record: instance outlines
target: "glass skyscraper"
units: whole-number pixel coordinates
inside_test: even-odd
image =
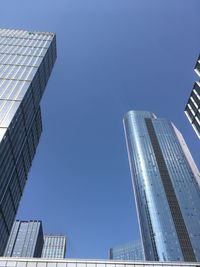
[[[109,259],[118,260],[144,260],[144,254],[142,245],[141,241],[137,241],[129,243],[123,245],[117,246],[114,247],[109,250]]]
[[[152,113],[143,111],[129,111],[124,118],[124,125],[131,172],[139,221],[145,256],[146,260],[171,261],[200,261],[200,198],[199,173],[186,144],[181,134],[173,124],[169,120],[158,118]]]
[[[62,235],[44,235],[44,244],[42,254],[42,258],[53,258],[62,259],[65,257],[66,247],[66,237]]]
[[[3,255],[6,245],[14,220],[30,167],[38,144],[42,129],[40,106],[40,101],[55,61],[56,57],[56,38],[55,34],[48,32],[33,32],[21,30],[0,29],[0,255]]]
[[[198,81],[196,81],[194,85],[191,93],[189,98],[185,109],[185,113],[188,119],[196,133],[199,138],[200,138],[200,82]],[[195,71],[198,75],[200,78],[200,54],[194,69]]]
[[[43,235],[42,222],[40,221],[15,221],[12,228],[6,248],[4,254],[5,257],[41,257],[44,240],[43,239]]]

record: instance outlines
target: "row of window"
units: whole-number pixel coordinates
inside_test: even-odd
[[[0,79],[10,79],[15,80],[30,81],[32,80],[37,70],[37,68],[33,67],[18,66],[4,65],[0,65]]]
[[[22,261],[5,261],[1,260],[0,262],[0,266],[3,267],[200,267],[195,264],[178,263],[180,264],[165,263],[161,264],[162,263],[146,263],[142,262],[134,263],[130,262],[130,263],[123,264],[123,260],[121,263],[115,263],[114,261],[106,262],[89,262],[66,262],[60,261],[62,262],[48,261],[49,262],[41,261],[36,262]]]
[[[42,57],[32,56],[28,56],[12,54],[0,54],[0,64],[3,65],[13,65],[30,66],[39,67],[40,64],[42,60]]]
[[[51,40],[41,40],[35,39],[37,40],[31,39],[25,39],[15,38],[5,37],[1,37],[0,44],[9,45],[16,45],[25,47],[26,46],[35,47],[48,48],[51,42]]]
[[[22,30],[8,29],[0,29],[0,37],[7,37],[21,39],[19,38],[25,39],[48,40],[52,40],[54,34],[46,32],[31,32]]]
[[[43,57],[46,53],[47,49],[45,48],[39,48],[23,47],[19,46],[5,45],[0,45],[0,48],[1,54],[13,54],[29,56]]]
[[[20,104],[18,101],[12,101],[0,100],[0,127],[8,127],[18,108]]]
[[[30,85],[30,83],[29,81],[25,81],[11,80],[0,79],[0,99],[5,100],[16,100],[20,101],[22,100]]]

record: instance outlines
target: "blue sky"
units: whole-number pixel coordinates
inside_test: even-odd
[[[67,234],[68,240],[67,256],[71,258],[107,258],[107,251],[109,247],[127,242],[139,238],[137,221],[122,122],[123,115],[130,109],[151,110],[159,116],[171,119],[183,134],[197,163],[199,159],[199,142],[183,112],[189,94],[197,77],[193,70],[194,65],[200,50],[199,18],[200,0],[57,0],[37,0],[33,1],[15,0],[8,0],[1,3],[0,27],[56,32],[58,57],[42,101],[43,125],[43,133],[26,187],[17,217],[21,219],[41,219],[46,232]]]

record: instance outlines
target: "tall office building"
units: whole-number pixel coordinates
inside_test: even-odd
[[[132,178],[139,221],[145,256],[146,260],[173,261],[200,261],[200,188],[197,180],[199,173],[185,142],[181,134],[173,124],[169,120],[157,118],[153,113],[140,111],[129,111],[124,118],[124,126]]]
[[[4,254],[5,257],[41,257],[44,240],[43,239],[43,235],[42,222],[40,221],[15,221],[12,228],[6,248]]]
[[[3,255],[7,242],[14,220],[27,177],[39,140],[42,129],[40,106],[40,101],[55,61],[56,57],[56,39],[55,34],[47,32],[32,32],[21,30],[0,29],[0,255]]]
[[[42,258],[53,258],[62,259],[65,257],[66,247],[66,237],[62,235],[45,235],[44,238],[44,244],[42,254]]]
[[[188,119],[196,133],[199,138],[200,138],[200,82],[198,81],[196,81],[194,85],[188,101],[185,109],[185,113]],[[195,71],[198,75],[200,78],[200,54],[194,69]]]
[[[142,245],[141,241],[135,241],[137,242],[133,242],[118,246],[109,249],[109,259],[118,260],[144,260],[144,254]]]

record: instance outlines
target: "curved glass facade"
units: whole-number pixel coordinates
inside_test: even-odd
[[[200,189],[197,181],[198,170],[180,133],[169,120],[157,118],[153,113],[140,111],[129,111],[124,118],[124,125],[130,165],[138,215],[146,260],[173,261],[200,261]]]

